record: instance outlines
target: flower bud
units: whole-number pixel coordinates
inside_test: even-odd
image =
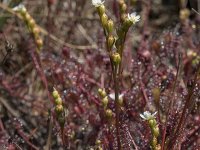
[[[161,150],[161,147],[159,143],[156,147],[156,150]]]
[[[113,45],[115,41],[115,38],[111,35],[110,35],[107,40],[108,44],[108,46],[110,49]]]
[[[118,0],[118,2],[120,6],[124,4],[124,0]]]
[[[55,99],[55,104],[58,105],[62,105],[62,101],[61,97],[59,97]]]
[[[100,140],[96,140],[95,144],[98,145],[102,144],[101,143],[101,141]]]
[[[26,13],[27,15],[27,10],[25,9],[21,9],[20,13],[22,17],[25,17]]]
[[[114,24],[112,20],[110,18],[107,23],[107,29],[108,33],[111,33],[113,30]]]
[[[54,99],[58,99],[56,98],[60,97],[58,92],[55,88],[54,91],[52,93]]]
[[[153,135],[156,137],[160,136],[159,135],[159,129],[157,125],[156,127],[154,127],[152,131],[153,131]]]
[[[26,21],[30,21],[32,18],[29,13],[25,13],[25,17],[24,15]]]
[[[190,11],[186,8],[181,10],[180,11],[179,17],[181,20],[185,20],[188,19],[190,15]]]
[[[99,5],[101,6],[97,7],[97,10],[100,16],[102,16],[105,12],[105,6],[103,5]]]
[[[34,28],[36,24],[34,19],[32,18],[31,18],[28,23],[28,24],[30,28]]]
[[[127,6],[124,2],[121,7],[121,12],[125,13],[124,12],[126,11],[127,7]]]
[[[127,15],[124,13],[122,14],[121,15],[121,20],[123,23],[126,19]]]
[[[154,128],[156,125],[156,120],[154,119],[150,119],[148,122],[151,128]]]
[[[157,144],[157,138],[153,136],[152,143],[152,147],[155,148]]]
[[[106,26],[108,22],[108,16],[104,13],[101,17],[101,22],[103,27],[106,28]]]
[[[123,98],[121,96],[118,100],[118,102],[119,106],[123,106]]]
[[[43,46],[43,42],[41,38],[38,38],[36,41],[36,43],[39,49]]]
[[[106,97],[107,93],[106,95],[105,89],[98,89],[98,91],[99,95],[103,98]]]
[[[107,96],[102,99],[102,103],[105,109],[107,107],[108,101],[108,97]]]
[[[100,92],[101,94],[103,90],[100,88],[99,87],[98,92],[100,96]]]
[[[99,146],[98,149],[99,150],[103,150],[103,148]]]
[[[55,109],[56,113],[60,114],[61,113],[65,110],[64,109],[62,105],[57,105]]]
[[[115,65],[118,65],[121,61],[121,57],[119,53],[116,52],[112,54],[112,59]]]
[[[112,110],[111,109],[107,109],[106,112],[106,116],[109,118],[111,118],[113,114],[112,115]]]
[[[36,39],[39,35],[39,33],[40,31],[38,27],[34,27],[32,30],[33,33]]]

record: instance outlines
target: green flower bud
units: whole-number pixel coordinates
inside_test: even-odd
[[[32,18],[31,18],[28,23],[28,24],[30,28],[34,28],[36,25],[35,20]]]
[[[126,19],[127,15],[125,14],[121,14],[121,20],[123,23]]]
[[[99,95],[101,95],[101,94],[103,90],[100,88],[98,90]]]
[[[24,15],[25,20],[29,22],[32,18],[29,13],[25,13],[25,17]]]
[[[119,5],[122,6],[124,4],[124,0],[118,0]]]
[[[22,9],[20,12],[21,16],[24,17],[25,17],[25,16],[27,12],[27,10],[26,9]]]
[[[39,49],[41,49],[43,45],[43,42],[41,38],[37,38],[39,39],[36,39],[36,43]]]
[[[111,33],[113,30],[114,24],[112,20],[110,18],[107,23],[107,29],[108,33]]]
[[[157,138],[155,137],[153,137],[152,142],[152,147],[155,148],[157,144]]]
[[[115,41],[115,38],[111,35],[110,35],[107,40],[109,48],[111,48],[113,45]]]
[[[99,150],[103,150],[103,148],[99,146],[98,149]]]
[[[159,143],[156,147],[156,150],[161,150],[161,147]]]
[[[103,5],[99,5],[101,6],[97,7],[97,10],[100,16],[102,16],[105,12],[105,6]]]
[[[33,33],[35,38],[38,38],[39,36],[40,29],[38,27],[34,27],[33,29],[32,27],[32,31]]]
[[[159,130],[158,126],[157,126],[153,128],[153,135],[156,137],[160,136],[159,135]]]
[[[102,144],[101,143],[101,141],[100,140],[96,140],[95,144],[98,145]]]
[[[103,27],[106,28],[106,26],[108,22],[108,16],[104,13],[101,17],[101,22]]]
[[[52,93],[52,94],[55,100],[56,99],[59,97],[60,97],[58,92],[55,88],[53,92]]]
[[[55,104],[58,105],[62,105],[62,99],[59,97],[55,99]]]
[[[107,117],[110,118],[111,118],[113,114],[112,115],[112,110],[111,109],[107,109],[106,112],[105,112]]]
[[[119,106],[123,106],[123,98],[122,97],[118,99],[118,102]]]
[[[115,65],[118,65],[121,61],[121,57],[119,53],[116,52],[112,54],[112,59]]]
[[[101,90],[103,89],[98,89],[98,91],[99,95],[103,98],[106,97],[107,93],[106,95],[105,89]]]
[[[124,2],[121,7],[121,12],[125,13],[124,12],[126,11],[127,7],[127,6]]]
[[[108,101],[108,97],[107,96],[102,99],[102,103],[105,109],[107,107]]]
[[[154,128],[156,125],[157,124],[155,119],[151,119],[148,121],[151,128]]]
[[[55,109],[56,113],[59,114],[63,112],[64,110],[63,106],[61,105],[57,105]]]
[[[181,9],[179,14],[179,18],[182,20],[185,20],[189,18],[190,14],[190,13],[189,9],[185,8],[186,9]]]

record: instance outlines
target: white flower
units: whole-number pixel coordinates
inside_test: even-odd
[[[128,14],[128,19],[134,24],[139,21],[140,21],[140,16],[138,15],[136,15],[135,11],[134,13]]]
[[[109,97],[113,100],[115,100],[115,93],[111,93],[110,95],[109,93]],[[119,97],[119,99],[122,99],[124,95],[125,94],[120,94]]]
[[[142,114],[140,114],[140,117],[144,119],[145,120],[149,120],[154,119],[156,114],[158,113],[156,112],[152,114],[148,111],[146,111]]]
[[[98,0],[92,0],[92,5],[96,6],[94,7],[100,7],[98,6],[104,5],[102,4],[106,1]]]
[[[26,11],[26,9],[24,5],[23,4],[19,4],[19,5],[11,9],[14,11]]]

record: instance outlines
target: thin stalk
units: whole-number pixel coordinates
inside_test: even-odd
[[[120,112],[118,104],[119,94],[119,89],[118,74],[120,73],[118,69],[119,66],[121,66],[121,62],[120,64],[115,66],[112,60],[112,49],[108,46],[108,42],[106,40],[106,47],[107,51],[109,54],[110,61],[111,65],[112,73],[112,77],[114,81],[115,98],[115,112],[116,116],[115,121],[116,121],[115,126],[116,124],[117,137],[117,141],[118,149],[121,150],[121,145],[120,138],[119,134],[120,136],[120,131],[118,130],[120,130],[119,126],[120,128],[119,119],[120,121],[119,116],[119,110]],[[105,27],[104,29],[104,34],[106,38],[108,36]]]
[[[198,66],[197,73],[196,71],[194,82],[192,88],[190,89],[186,98],[186,101],[182,112],[181,117],[178,123],[176,130],[175,130],[173,138],[172,138],[170,143],[169,143],[168,147],[175,142],[178,137],[178,133],[179,134],[181,129],[185,122],[184,122],[186,118],[185,119],[186,113],[190,113],[186,111],[188,110],[186,109],[188,109],[193,96],[195,87],[198,80],[198,75],[200,71],[200,63]]]
[[[176,74],[175,81],[173,85],[172,92],[172,96],[170,97],[171,101],[170,100],[169,108],[167,112],[167,116],[165,124],[163,136],[162,141],[162,147],[161,145],[162,150],[164,150],[164,148],[166,136],[167,123],[169,119],[169,117],[171,113],[172,108],[174,103],[175,90],[177,83],[180,70],[180,62],[181,58],[179,55],[178,66]]]
[[[124,46],[126,38],[127,32],[126,32],[123,39],[123,43],[120,45],[122,45],[120,50],[119,50],[121,58],[121,61],[122,62],[123,58],[122,56],[124,48]],[[119,67],[119,75],[122,71],[121,72],[122,68],[121,70],[122,66],[122,63],[121,64],[120,62]]]
[[[118,65],[114,67],[114,72],[113,76],[114,78],[114,82],[115,98],[115,107],[116,119],[115,117],[116,121],[116,125],[115,123],[117,132],[117,137],[118,149],[121,150],[120,134],[120,123],[119,125],[120,118],[119,120],[120,109],[118,104],[119,96],[119,88],[118,75],[119,71],[118,73]]]

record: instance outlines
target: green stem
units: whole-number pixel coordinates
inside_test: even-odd
[[[118,65],[114,67],[114,72],[113,76],[114,78],[114,82],[115,98],[115,110],[116,116],[115,120],[116,118],[116,124],[115,122],[117,133],[117,137],[118,149],[121,150],[120,134],[120,125],[119,120],[120,122],[119,116],[120,112],[120,108],[118,103],[119,99],[119,87],[118,76],[118,72],[119,74],[118,69],[119,65]]]

